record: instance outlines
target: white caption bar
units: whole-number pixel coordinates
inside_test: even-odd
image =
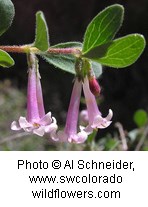
[[[144,188],[148,186],[148,152],[0,152],[0,185],[1,205],[7,207],[12,206],[19,207],[34,206],[39,207],[43,206],[45,207],[54,205],[56,207],[62,206],[67,207],[77,205],[89,206],[91,205],[107,207],[110,206],[118,207],[133,206],[144,206],[147,201],[147,192]]]

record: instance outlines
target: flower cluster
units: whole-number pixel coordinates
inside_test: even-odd
[[[89,135],[93,132],[93,130],[106,128],[110,125],[113,114],[112,110],[110,109],[108,114],[104,119],[101,114],[98,108],[95,96],[100,93],[100,87],[98,83],[94,77],[92,78],[86,75],[83,79],[76,77],[74,83],[70,102],[67,114],[66,123],[64,129],[57,131],[58,128],[56,120],[51,114],[51,112],[45,113],[41,86],[40,77],[36,61],[36,57],[32,54],[30,54],[31,62],[28,73],[28,78],[27,101],[27,117],[20,117],[18,121],[13,121],[11,125],[11,130],[19,130],[23,129],[27,132],[33,133],[37,135],[42,136],[45,134],[50,134],[50,137],[55,141],[65,142],[84,143]],[[80,100],[81,98],[82,88],[84,93],[87,109],[82,111],[79,116]],[[78,126],[80,116],[85,124]]]

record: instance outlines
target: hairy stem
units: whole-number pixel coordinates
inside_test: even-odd
[[[44,53],[38,49],[39,48],[33,47],[30,45],[25,45],[23,46],[0,46],[0,49],[6,51],[6,52],[19,53],[27,53],[31,52],[35,54],[37,54]],[[69,54],[77,56],[81,55],[81,53],[80,49],[76,48],[52,48],[50,47],[46,52],[46,53],[55,54]]]
[[[18,53],[28,53],[29,51],[29,46],[0,46],[0,49],[7,52]]]

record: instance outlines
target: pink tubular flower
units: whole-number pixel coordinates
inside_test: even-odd
[[[78,122],[79,109],[80,101],[82,86],[82,82],[80,81],[76,78],[74,84],[72,93],[69,107],[66,120],[66,124],[64,130],[65,131],[59,131],[57,134],[59,141],[65,142],[69,142],[82,143],[86,140],[88,136],[87,132],[84,131],[84,127],[80,126],[80,132],[77,132]]]
[[[29,132],[39,135],[37,136],[42,136],[46,133],[50,133],[51,137],[53,137],[57,129],[56,119],[55,118],[51,116],[51,112],[48,112],[45,116],[45,113],[43,101],[42,90],[41,86],[39,73],[36,67],[36,63],[34,62],[29,70],[28,75],[28,80],[27,99],[27,116],[26,118],[21,116],[18,121],[13,121],[11,125],[11,129],[14,130],[19,130],[23,129],[27,132]],[[32,58],[34,59],[35,57],[33,56]]]
[[[84,79],[83,88],[84,94],[86,102],[87,107],[88,119],[89,124],[88,125],[85,129],[85,131],[88,133],[90,133],[94,130],[92,129],[100,128],[100,129],[108,127],[111,123],[111,121],[110,121],[113,115],[113,113],[111,109],[109,110],[109,114],[104,119],[101,115],[101,112],[99,111],[95,97],[90,90],[88,78],[87,77]],[[87,115],[85,111],[85,116]]]

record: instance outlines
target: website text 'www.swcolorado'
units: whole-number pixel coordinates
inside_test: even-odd
[[[118,176],[115,174],[109,175],[111,176],[103,175],[105,176],[99,175],[94,175],[89,174],[81,176],[77,175],[73,175],[67,176],[68,175],[63,176],[63,175],[58,177],[55,175],[54,177],[53,175],[49,176],[48,175],[44,176],[29,176],[29,180],[32,184],[35,183],[47,183],[54,184],[59,183],[63,184],[65,183],[69,184],[76,183],[122,183],[122,176]]]

